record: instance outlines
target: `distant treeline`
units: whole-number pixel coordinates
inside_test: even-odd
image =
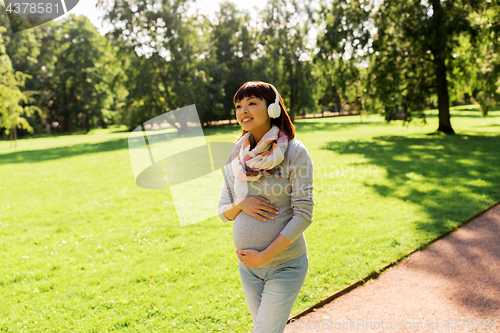
[[[114,0],[105,18],[115,28],[103,37],[86,17],[72,15],[63,20],[51,22],[13,34],[4,5],[0,4],[0,135],[14,137],[45,131],[47,126],[58,124],[59,130],[85,129],[112,124],[124,124],[131,130],[153,117],[194,103],[204,126],[236,117],[232,97],[245,81],[260,80],[272,83],[280,91],[291,118],[327,110],[383,114],[386,120],[401,119],[406,122],[423,115],[423,111],[431,107],[439,108],[439,131],[453,133],[449,117],[449,104],[479,102],[483,116],[500,101],[500,0],[482,1],[412,1],[408,0],[384,1],[378,8],[373,1],[345,0],[324,1],[315,7],[310,2],[277,0],[269,2],[260,12],[257,22],[252,21],[248,12],[237,10],[232,2],[222,3],[213,22],[199,12],[192,16],[185,15],[192,1]],[[317,39],[310,39],[310,30],[318,30]]]

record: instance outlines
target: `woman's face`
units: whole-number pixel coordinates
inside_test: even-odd
[[[244,130],[252,132],[257,129],[257,131],[262,128],[268,128],[271,122],[271,118],[269,117],[265,100],[263,100],[257,97],[248,97],[250,98],[245,98],[241,101],[237,101],[235,105],[236,109],[236,114],[237,120]]]

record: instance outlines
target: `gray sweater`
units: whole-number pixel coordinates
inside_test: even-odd
[[[240,148],[237,144],[225,164],[225,182],[222,188],[218,205],[220,218],[225,222],[230,222],[223,213],[225,206],[233,203],[237,193],[248,193],[242,197],[258,195],[269,200],[271,204],[279,208],[279,215],[270,213],[274,220],[266,217],[266,223],[242,211],[235,217],[233,227],[233,239],[236,250],[249,249],[263,251],[278,237],[280,233],[290,240],[290,244],[268,261],[258,267],[271,267],[298,258],[307,253],[306,241],[303,232],[312,222],[313,200],[313,164],[308,151],[301,141],[292,138],[288,143],[283,162],[267,172],[271,174],[279,173],[282,179],[264,174],[258,180],[245,182],[236,181],[237,187],[235,192],[235,179],[230,162],[237,157]]]

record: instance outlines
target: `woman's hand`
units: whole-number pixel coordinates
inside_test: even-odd
[[[236,205],[243,211],[249,215],[259,219],[265,222],[267,221],[265,218],[275,219],[271,214],[279,215],[279,209],[275,206],[270,204],[268,200],[262,197],[258,196],[251,196],[243,199]]]
[[[246,249],[244,250],[240,250],[236,251],[236,253],[240,261],[246,266],[253,268],[257,267],[270,260],[268,259],[264,253],[265,252],[260,252],[256,250],[250,249]]]

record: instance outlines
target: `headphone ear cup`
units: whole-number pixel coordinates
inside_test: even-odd
[[[279,104],[279,94],[275,87],[272,85],[268,83],[268,84],[274,91],[276,95],[275,100],[275,102],[270,104],[268,107],[268,115],[272,118],[277,118],[280,116],[281,112],[281,108]]]
[[[279,117],[281,113],[281,109],[279,105],[280,104],[275,103],[271,103],[268,107],[268,115],[272,118],[277,118]]]

